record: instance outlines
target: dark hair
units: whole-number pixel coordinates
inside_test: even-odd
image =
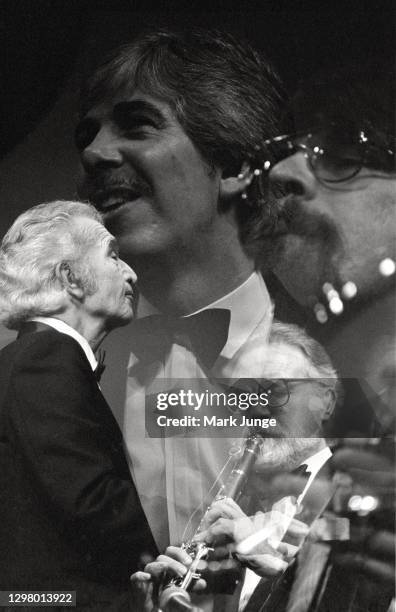
[[[238,41],[229,34],[196,29],[181,33],[162,31],[143,34],[134,41],[119,48],[94,72],[82,92],[82,109],[83,115],[92,107],[122,91],[128,92],[136,88],[168,103],[185,132],[211,167],[217,166],[230,176],[238,174],[244,161],[250,161],[253,168],[257,167],[259,147],[265,139],[279,134],[279,121],[282,114],[284,94],[280,81],[268,60],[246,42]],[[248,199],[242,201],[237,211],[242,241],[247,251],[254,255],[263,237],[270,235],[277,216],[275,200],[270,201],[261,177],[256,177],[248,190]]]
[[[391,135],[395,135],[396,72],[394,67],[382,65],[374,62],[357,66],[353,64],[343,66],[339,71],[323,73],[301,82],[295,95],[292,99],[291,110],[293,117],[295,131],[302,131],[315,125],[330,122],[354,124],[363,129],[368,129],[372,132],[380,132]]]

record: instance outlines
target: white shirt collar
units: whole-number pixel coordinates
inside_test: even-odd
[[[36,322],[42,323],[51,327],[61,333],[68,335],[76,340],[79,344],[83,350],[88,360],[93,371],[97,368],[97,361],[93,352],[87,340],[78,332],[68,324],[56,318],[39,316],[40,317],[35,317],[29,320]]]
[[[297,499],[297,503],[300,504],[305,496],[308,490],[316,476],[323,466],[328,460],[332,456],[332,452],[328,446],[325,447],[301,463],[301,465],[307,465],[307,470],[310,474],[308,480],[304,489],[300,495]]]
[[[230,309],[231,315],[228,339],[220,354],[226,358],[232,358],[238,349],[243,345],[262,319],[265,314],[272,315],[273,307],[263,277],[257,272],[253,272],[244,282],[235,289],[221,298],[187,316],[191,316],[206,309],[215,308]]]
[[[220,354],[224,358],[231,359],[237,351],[245,342],[266,315],[268,319],[268,331],[270,328],[273,315],[273,306],[266,286],[263,278],[261,274],[255,271],[239,286],[224,296],[209,304],[185,316],[190,317],[204,310],[214,308],[222,308],[230,310],[231,316],[227,341]],[[148,302],[141,295],[139,306],[139,310],[144,311],[144,317],[159,312]]]
[[[307,465],[307,469],[309,472],[317,474],[317,473],[328,459],[332,456],[332,452],[328,446],[325,447],[303,462],[302,463],[303,465]]]

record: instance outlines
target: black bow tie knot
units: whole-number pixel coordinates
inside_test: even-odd
[[[208,369],[212,368],[227,341],[231,312],[227,309],[206,309],[194,315],[179,318],[167,315],[153,315],[134,321],[134,337],[132,349],[136,356],[147,360],[152,359],[159,350],[163,352],[170,348],[171,343],[181,344],[192,350],[200,362]]]
[[[100,382],[101,377],[106,367],[105,362],[104,364],[106,352],[103,350],[99,350],[98,353],[98,357],[97,361],[98,361],[97,365],[94,371],[95,379],[96,377],[97,382]]]
[[[310,476],[311,472],[308,468],[308,464],[304,463],[293,470],[292,470],[291,474],[294,476],[302,477],[307,478]]]

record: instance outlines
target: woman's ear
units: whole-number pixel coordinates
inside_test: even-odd
[[[84,297],[84,291],[81,285],[80,281],[75,274],[70,263],[71,262],[63,261],[57,265],[55,270],[56,276],[59,281],[61,285],[67,292],[70,296],[80,300]]]
[[[234,198],[239,196],[243,198],[243,194],[245,194],[253,178],[253,172],[247,162],[243,162],[243,163],[238,174],[231,174],[224,171],[220,181],[220,197],[225,200]]]

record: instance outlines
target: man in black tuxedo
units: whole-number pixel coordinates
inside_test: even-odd
[[[76,202],[55,202],[34,207],[20,216],[3,239],[0,250],[0,316],[3,323],[19,332],[17,339],[0,352],[0,488],[3,500],[0,506],[0,590],[76,591],[77,610],[133,610],[129,594],[129,575],[137,569],[140,558],[155,553],[156,548],[132,481],[123,449],[122,435],[98,384],[98,366],[94,352],[109,331],[130,321],[133,315],[135,272],[118,257],[116,242],[103,226],[100,215],[89,205]]]

